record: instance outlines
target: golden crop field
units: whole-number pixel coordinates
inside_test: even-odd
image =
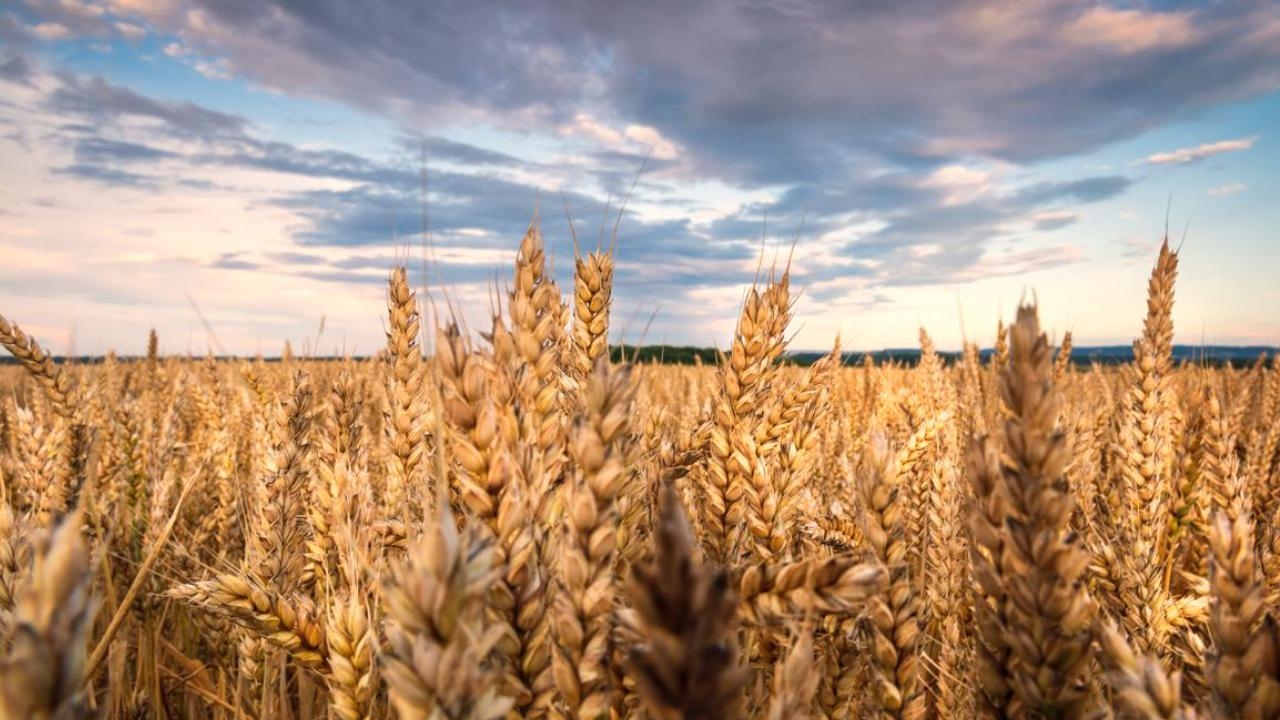
[[[1151,273],[1146,318],[1133,317],[1135,361],[1116,370],[1072,366],[1069,345],[1051,347],[1031,305],[1000,325],[989,360],[971,344],[957,363],[945,363],[923,330],[918,366],[842,366],[838,349],[808,368],[782,363],[794,299],[785,268],[766,275],[746,293],[731,350],[717,367],[632,366],[607,360],[613,260],[606,250],[579,257],[571,291],[546,274],[541,234],[533,227],[520,243],[507,297],[482,335],[427,321],[402,268],[389,276],[386,349],[373,359],[240,361],[157,356],[89,365],[58,365],[8,315],[0,319],[0,341],[23,364],[0,374],[0,714],[2,718],[736,718],[1280,718],[1280,634],[1273,619],[1280,601],[1280,369],[1274,362],[1233,369],[1172,362],[1177,254],[1163,247]]]

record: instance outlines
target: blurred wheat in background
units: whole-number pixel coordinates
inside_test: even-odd
[[[677,718],[1280,718],[1280,367],[1263,359],[1247,369],[1172,362],[1177,253],[1162,246],[1149,282],[1147,311],[1129,365],[1083,371],[1070,362],[1070,336],[1054,349],[1030,304],[998,326],[989,360],[972,344],[951,364],[922,329],[920,363],[846,366],[839,346],[808,368],[783,362],[795,298],[784,267],[765,274],[746,292],[731,349],[715,367],[630,365],[608,346],[614,259],[609,249],[577,257],[573,289],[556,286],[536,225],[520,241],[507,294],[481,334],[425,312],[402,267],[388,277],[386,349],[373,359],[254,361],[161,357],[153,334],[146,359],[58,365],[9,317],[0,317],[0,341],[21,363],[0,377],[0,718]]]

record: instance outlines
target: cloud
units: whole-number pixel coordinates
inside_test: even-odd
[[[979,246],[1017,218],[1041,231],[1063,226],[1068,219],[1027,219],[1028,213],[1115,197],[1132,182],[1120,175],[1001,188],[989,159],[1018,164],[1081,152],[1140,132],[1196,109],[1275,87],[1271,68],[1280,55],[1280,9],[1234,3],[1176,10],[1108,6],[1077,0],[1045,4],[956,3],[940,9],[924,0],[906,0],[899,12],[833,2],[742,4],[713,0],[692,8],[667,1],[606,11],[581,0],[492,3],[465,13],[399,0],[384,0],[372,14],[329,0],[304,4],[196,1],[183,13],[164,3],[121,12],[181,37],[167,52],[185,60],[194,55],[223,58],[225,70],[286,93],[337,99],[397,120],[405,127],[478,121],[522,133],[580,140],[590,148],[575,158],[600,192],[624,194],[648,150],[654,155],[642,189],[657,196],[665,179],[718,178],[737,188],[773,188],[779,199],[694,225],[712,241],[742,242],[767,212],[775,225],[829,234],[871,212],[885,221],[882,235],[903,246],[935,240],[943,220]],[[298,210],[306,202],[335,204],[303,218],[307,242],[366,242],[414,216],[417,168],[254,140],[223,117],[223,135],[239,139],[212,149],[199,161],[318,178],[342,179],[368,187],[270,200]],[[490,189],[527,193],[527,178],[512,188],[491,181],[533,165],[507,154],[435,137],[422,141],[428,155],[471,175],[492,170]],[[442,224],[457,210],[482,210],[433,181]],[[352,192],[368,193],[372,207],[360,210]],[[950,253],[957,262],[982,253]],[[1176,64],[1179,73],[1153,72]]]
[[[1077,222],[1081,216],[1078,213],[1069,211],[1062,211],[1047,211],[1035,214],[1032,218],[1033,223],[1036,230],[1047,232],[1069,226]]]
[[[340,150],[302,148],[291,143],[257,139],[250,131],[250,123],[242,116],[217,111],[188,102],[177,103],[158,100],[98,77],[88,78],[64,73],[44,103],[48,109],[67,117],[81,117],[94,123],[63,123],[62,132],[72,135],[75,155],[81,161],[130,163],[181,158],[194,165],[253,169],[308,178],[343,180],[416,193],[420,181],[418,169],[408,164],[424,148],[429,159],[442,160],[467,166],[534,167],[513,156],[438,137],[400,140],[399,149],[405,154],[405,164],[395,165]],[[111,128],[136,117],[157,122],[163,137],[196,142],[199,150],[180,152],[142,143],[117,140],[103,136]],[[432,185],[456,183],[457,174],[432,172]]]
[[[101,4],[79,0],[26,0],[26,9],[41,20],[30,27],[30,34],[41,40],[57,40],[75,37],[92,37],[99,38],[117,34],[129,37],[135,26],[125,22],[126,27],[120,27]]]
[[[126,39],[134,42],[139,41],[145,38],[147,34],[146,29],[138,25],[121,21],[113,22],[114,27],[119,34]]]
[[[128,117],[158,121],[170,132],[202,139],[244,135],[248,124],[242,117],[208,109],[189,102],[173,102],[154,99],[98,77],[87,78],[63,73],[60,85],[47,100],[48,109],[56,112],[72,114],[107,121]]]
[[[699,313],[719,313],[706,298],[730,297],[754,272],[763,236],[771,249],[797,239],[795,277],[822,298],[854,307],[878,288],[966,283],[1081,260],[1079,249],[1065,242],[1050,246],[1041,235],[1078,221],[1084,205],[1118,197],[1135,181],[1121,174],[1049,180],[987,157],[932,157],[906,151],[915,141],[841,147],[811,142],[788,130],[776,135],[777,146],[753,145],[774,130],[737,137],[742,151],[727,161],[659,121],[628,122],[611,113],[569,116],[540,130],[535,121],[527,135],[538,151],[536,161],[444,136],[397,127],[386,155],[294,143],[241,116],[202,105],[157,99],[105,79],[65,73],[46,76],[34,107],[58,121],[42,133],[59,141],[68,158],[51,166],[57,175],[109,187],[188,196],[221,195],[231,182],[247,216],[274,219],[273,249],[208,253],[197,262],[206,269],[277,273],[319,282],[373,286],[383,282],[396,242],[418,246],[423,218],[419,156],[424,149],[430,172],[427,211],[441,279],[483,285],[508,274],[509,253],[537,206],[558,272],[566,279],[573,250],[561,205],[562,196],[586,244],[592,244],[609,195],[615,212],[652,148],[635,200],[621,219],[617,298],[640,305],[701,303]],[[685,182],[715,180],[705,169],[747,169],[743,180],[715,188],[720,197],[751,197],[739,206],[686,193]],[[172,51],[182,63],[209,50],[194,39]],[[725,143],[743,128],[728,124]],[[577,131],[561,134],[564,123],[576,123]],[[817,126],[814,139],[831,129]]]
[[[588,113],[578,113],[571,121],[560,127],[561,132],[570,136],[583,136],[613,151],[630,152],[650,156],[659,160],[673,160],[680,156],[682,150],[677,144],[666,138],[654,127],[636,124],[630,124],[618,129],[602,122]]]
[[[966,283],[985,276],[992,277],[1040,268],[1050,257],[1077,263],[1079,254],[1059,250],[1046,255],[1040,245],[1019,238],[1028,229],[1042,234],[1078,222],[1081,206],[1119,197],[1134,181],[1121,175],[1103,175],[1060,181],[1045,181],[1009,187],[998,184],[990,172],[962,166],[946,166],[921,178],[906,173],[854,178],[845,189],[801,185],[784,192],[776,202],[747,205],[710,223],[709,234],[722,239],[757,240],[761,237],[765,217],[774,235],[798,232],[803,253],[819,252],[819,260],[806,269],[805,278],[823,287],[823,298],[837,297],[841,288],[856,297],[868,287]],[[1022,246],[1021,255],[1009,260],[997,246]],[[856,286],[838,280],[850,277],[863,278]]]
[[[406,167],[392,167],[346,151],[301,148],[286,142],[256,140],[246,135],[238,135],[214,146],[193,158],[194,162],[234,167],[250,168],[305,177],[335,179],[369,183],[400,188],[417,188],[419,180],[418,172]]]
[[[72,31],[64,25],[54,22],[46,22],[35,25],[30,29],[32,34],[37,38],[45,41],[66,39],[72,35]]]
[[[113,140],[100,137],[85,137],[75,141],[74,154],[77,162],[88,164],[119,163],[151,163],[156,161],[178,157],[176,153],[153,147],[136,143]]]
[[[1159,246],[1159,241],[1153,241],[1150,237],[1140,236],[1127,236],[1119,240],[1120,257],[1127,260],[1149,260],[1154,256]]]
[[[1187,164],[1199,161],[1212,156],[1229,152],[1238,152],[1250,149],[1258,139],[1257,135],[1243,138],[1206,143],[1194,147],[1177,149],[1172,151],[1156,153],[1145,158],[1145,163],[1158,165],[1165,164]]]
[[[228,80],[232,78],[233,74],[229,64],[225,59],[218,59],[216,60],[197,60],[192,63],[192,68],[199,74],[207,79],[216,80]]]
[[[922,188],[939,189],[945,193],[944,203],[949,204],[960,204],[969,202],[991,191],[992,187],[992,178],[989,172],[960,165],[946,165],[930,173],[920,184]]]
[[[293,227],[293,236],[305,246],[353,248],[387,246],[397,238],[417,238],[423,220],[421,199],[416,186],[382,186],[363,184],[344,190],[308,190],[281,196],[268,202],[273,206],[291,211],[302,221]],[[431,201],[426,209],[435,244],[440,247],[487,248],[506,251],[523,232],[538,205],[539,188],[492,176],[438,172],[432,176]],[[686,220],[647,220],[629,211],[621,223],[619,280],[634,279],[650,290],[657,281],[667,288],[676,285],[675,266],[687,263],[692,268],[686,279],[693,285],[729,285],[738,279],[694,269],[702,262],[745,263],[756,253],[755,244],[716,238]],[[553,210],[544,205],[540,220],[553,258],[572,258],[571,235],[557,196]],[[576,219],[577,230],[584,243],[595,244],[595,225],[582,222],[583,217],[597,218],[602,205],[591,197],[565,192],[564,199]]]
[[[251,271],[261,269],[261,264],[245,258],[243,253],[235,252],[233,253],[224,253],[212,262],[208,264],[209,267],[232,270],[246,270]]]
[[[153,188],[159,186],[159,178],[96,164],[73,164],[64,167],[56,168],[52,171],[58,175],[73,177],[78,179],[91,181],[115,187],[136,188]]]
[[[1274,90],[1280,83],[1272,69],[1280,59],[1280,7],[1267,3],[1229,2],[1167,9],[1071,0],[1049,3],[902,1],[891,12],[873,5],[827,1],[798,3],[709,0],[694,6],[669,0],[607,8],[585,0],[475,3],[383,0],[375,13],[335,0],[306,3],[195,0],[184,13],[164,4],[134,10],[203,54],[226,58],[228,71],[285,93],[337,99],[411,125],[480,120],[516,130],[570,131],[605,147],[633,143],[653,146],[655,157],[679,157],[700,174],[755,185],[836,180],[865,162],[938,167],[974,155],[1022,163],[1075,154],[1130,137],[1196,110]]]
[[[1126,55],[1158,49],[1182,47],[1194,43],[1197,37],[1193,14],[1189,12],[1176,12],[1156,13],[1135,9],[1116,9],[1103,6],[1098,6],[1085,11],[1063,28],[1062,35],[1070,41],[1079,45],[1110,49]]]
[[[511,155],[440,137],[427,137],[425,138],[405,138],[401,144],[406,151],[411,153],[424,152],[430,161],[443,161],[471,167],[514,167],[526,165],[527,163]]]
[[[322,256],[304,252],[283,252],[270,255],[270,259],[276,262],[299,265],[314,265],[326,263],[326,259]]]
[[[1068,182],[1051,182],[1039,183],[1020,191],[1019,196],[1024,203],[1045,203],[1059,201],[1071,201],[1087,203],[1103,201],[1119,195],[1132,184],[1132,180],[1123,176],[1112,175],[1092,177]]]
[[[225,58],[209,59],[196,56],[191,48],[182,42],[173,41],[166,44],[162,51],[164,55],[186,65],[206,79],[225,80],[231,79],[234,74],[229,62]]]
[[[21,49],[31,44],[32,38],[28,29],[18,18],[15,13],[2,13],[0,17],[0,40],[13,49]]]
[[[1244,183],[1236,182],[1232,182],[1209,188],[1206,192],[1206,196],[1218,198],[1233,195],[1244,191],[1248,188]]]
[[[31,86],[33,74],[31,66],[23,55],[14,53],[6,55],[0,55],[0,80],[20,85]]]

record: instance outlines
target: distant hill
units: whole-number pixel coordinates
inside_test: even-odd
[[[1252,365],[1264,352],[1268,357],[1276,355],[1280,348],[1265,346],[1174,345],[1172,353],[1175,362],[1191,362],[1212,365],[1230,364],[1234,366]],[[1119,364],[1133,361],[1133,349],[1131,345],[1114,345],[1110,346],[1090,346],[1073,348],[1071,357],[1074,365],[1088,366],[1096,362],[1102,364]],[[921,354],[918,348],[874,350],[844,353],[844,364],[860,364],[868,355],[877,363],[894,362],[912,366],[918,362]],[[826,353],[817,351],[798,351],[788,354],[797,364],[804,365],[811,364]],[[939,352],[946,362],[955,362],[960,356],[959,352]],[[990,358],[994,350],[984,349],[979,352],[984,361]]]
[[[610,346],[611,356],[616,360],[623,358],[640,362],[685,365],[700,363],[708,365],[717,363],[721,351],[715,348],[688,346],[646,345],[642,346]],[[1264,352],[1269,358],[1280,354],[1280,348],[1265,346],[1174,345],[1173,355],[1175,362],[1191,362],[1215,365],[1231,364],[1238,367],[1253,364]],[[1088,366],[1096,362],[1103,364],[1118,364],[1132,361],[1133,353],[1131,345],[1078,347],[1073,349],[1072,362],[1079,366]],[[845,365],[858,365],[869,355],[877,364],[893,362],[910,366],[919,362],[920,351],[917,347],[871,351],[851,351],[843,354]],[[812,364],[826,352],[799,350],[783,355],[783,361],[805,366]],[[76,363],[91,364],[101,361],[101,357],[82,357],[73,358]],[[955,362],[961,355],[956,352],[939,352],[946,362]],[[6,353],[0,356],[0,365],[16,364],[16,360]],[[984,349],[979,352],[985,362],[994,352],[990,349]],[[326,357],[313,357],[308,360],[333,360],[338,358]],[[62,363],[66,358],[59,356],[54,359]],[[265,358],[270,363],[279,358]],[[125,361],[137,358],[120,358]]]

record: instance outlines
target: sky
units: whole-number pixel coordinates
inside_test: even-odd
[[[618,238],[613,340],[727,346],[743,294],[762,266],[790,261],[796,298],[793,349],[826,349],[838,332],[847,349],[911,348],[923,326],[943,349],[992,342],[997,322],[1034,297],[1053,336],[1070,330],[1077,345],[1129,343],[1141,330],[1146,277],[1165,232],[1182,248],[1175,321],[1178,343],[1280,344],[1280,20],[1280,2],[1084,2],[1080,0],[900,0],[894,3],[793,0],[430,2],[415,0],[10,0],[0,6],[0,310],[58,352],[136,354],[154,326],[166,353],[278,354],[286,339],[297,349],[370,354],[383,344],[387,271],[402,261],[442,314],[449,298],[472,328],[485,329],[493,299],[506,291],[519,238],[536,215],[563,288],[571,282],[574,231],[585,249]]]

